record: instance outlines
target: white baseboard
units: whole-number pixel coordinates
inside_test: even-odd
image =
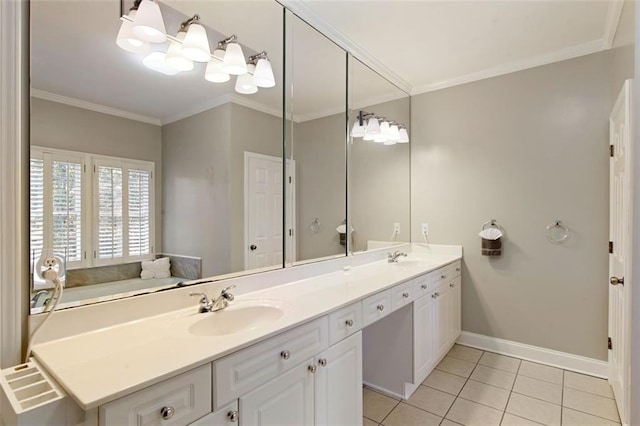
[[[468,346],[501,354],[516,357],[530,361],[581,373],[603,378],[608,378],[608,363],[604,361],[530,345],[464,331],[456,342],[462,345]]]
[[[363,385],[372,389],[378,392],[386,395],[398,400],[402,400],[405,399],[403,395],[393,392],[388,391],[390,390],[385,389],[369,383],[365,381],[363,381]]]

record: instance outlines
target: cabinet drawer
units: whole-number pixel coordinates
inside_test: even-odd
[[[430,275],[426,274],[421,276],[414,279],[413,282],[413,291],[415,295],[415,299],[428,294],[430,289],[429,276]]]
[[[391,306],[393,311],[394,311],[407,304],[412,302],[415,298],[415,294],[413,286],[413,281],[410,281],[397,285],[391,289],[392,295],[392,301]]]
[[[362,306],[360,302],[357,302],[333,312],[329,316],[329,339],[330,345],[332,345],[356,332],[362,328]]]
[[[231,426],[238,425],[239,421],[238,405],[238,401],[236,400],[215,412],[210,413],[204,417],[190,424],[190,426]]]
[[[363,327],[364,327],[387,315],[392,312],[391,294],[391,290],[387,290],[382,292],[381,292],[367,298],[362,301],[363,319]]]
[[[292,368],[328,347],[329,343],[327,317],[325,316],[259,343],[213,362],[214,378],[214,410],[218,410],[222,406],[241,396]]]
[[[181,425],[188,424],[204,416],[211,411],[211,363],[200,367],[104,405],[99,408],[99,423],[103,426],[118,425]],[[166,413],[163,419],[163,409]]]
[[[460,260],[456,261],[451,265],[451,277],[452,279],[457,277],[461,275],[461,269],[462,269]]]

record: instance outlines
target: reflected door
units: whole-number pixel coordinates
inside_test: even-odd
[[[266,267],[283,264],[283,202],[282,159],[249,152],[245,152],[245,269],[252,269]]]

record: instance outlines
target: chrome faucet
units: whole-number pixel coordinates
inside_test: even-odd
[[[229,290],[235,287],[235,284],[223,289],[218,297],[210,300],[205,293],[190,293],[190,296],[200,296],[200,304],[198,310],[199,313],[215,312],[224,309],[229,306],[229,302],[234,300],[233,294],[229,293]]]
[[[388,263],[396,263],[398,262],[398,258],[402,256],[407,258],[407,254],[399,251],[395,251],[392,255],[392,253],[388,253],[387,255],[387,259]]]
[[[38,302],[41,296],[46,295],[48,295],[49,292],[46,290],[39,290],[30,300],[30,307],[33,308],[37,307]]]

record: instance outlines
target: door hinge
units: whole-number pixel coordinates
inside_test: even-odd
[[[611,350],[613,349],[612,342],[612,341],[611,337],[608,337],[608,349]]]
[[[615,153],[614,145],[610,145],[609,149],[610,157],[614,157],[614,151]]]
[[[612,241],[609,241],[609,247],[608,245],[609,254],[613,254],[614,250],[614,245]]]
[[[293,230],[291,229],[289,229],[289,236],[293,236]]]
[[[292,182],[292,178],[290,175],[288,178],[289,183],[291,184]]]

